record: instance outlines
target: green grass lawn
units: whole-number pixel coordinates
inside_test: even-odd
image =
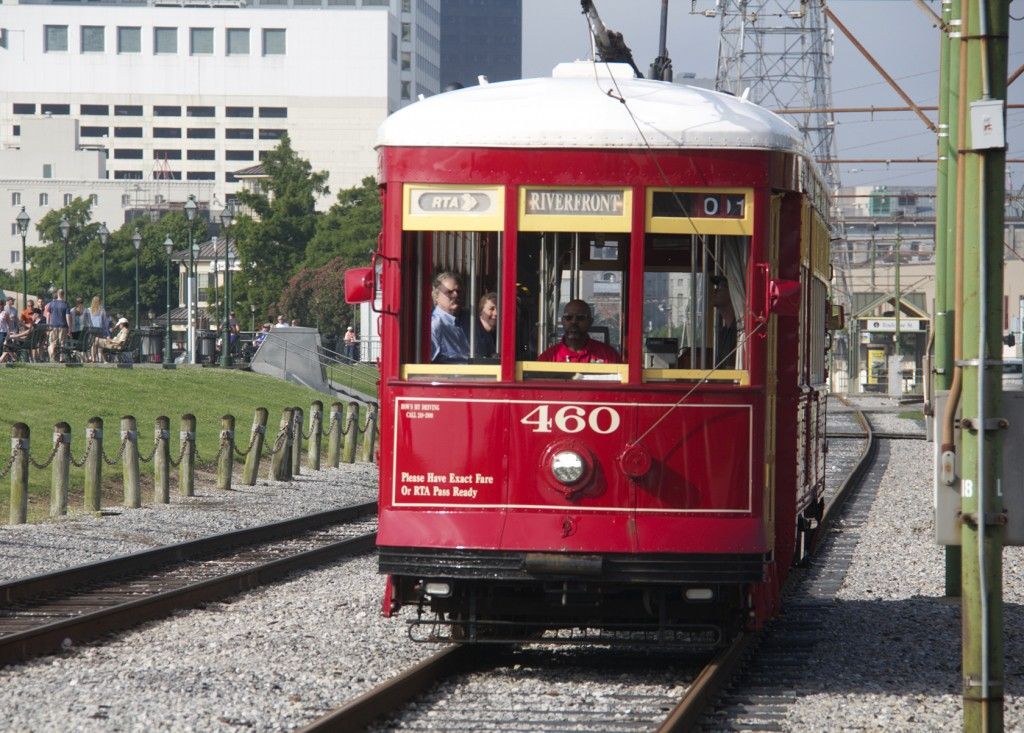
[[[248,445],[255,408],[268,408],[267,449],[273,446],[283,408],[297,406],[304,410],[307,431],[311,404],[315,399],[324,402],[324,430],[328,428],[331,400],[329,396],[267,376],[241,371],[183,367],[175,370],[149,369],[77,368],[19,366],[0,370],[0,437],[9,436],[12,424],[24,421],[31,430],[31,455],[39,462],[47,457],[51,449],[54,423],[69,422],[72,430],[72,457],[79,461],[84,453],[86,421],[95,416],[104,420],[104,451],[112,458],[119,448],[120,417],[130,415],[138,420],[140,454],[147,456],[152,449],[155,417],[165,415],[171,419],[171,456],[177,458],[180,416],[191,412],[197,419],[197,449],[203,460],[210,460],[219,448],[220,417],[230,414],[236,417],[236,441],[241,450]],[[51,471],[30,467],[30,519],[39,519],[48,513]],[[121,466],[104,466],[104,506],[121,502]],[[69,511],[82,510],[83,470],[71,467]],[[10,478],[0,480],[0,522],[6,522],[9,511]],[[144,501],[150,501],[152,468],[149,464],[142,466]],[[0,468],[7,463],[8,441],[0,454]],[[269,460],[264,458],[259,475],[265,476]],[[171,490],[176,491],[177,471],[173,471]],[[322,453],[326,460],[326,437]]]

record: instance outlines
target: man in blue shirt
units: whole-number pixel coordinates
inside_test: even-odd
[[[464,362],[468,359],[469,347],[466,331],[461,328],[456,319],[461,307],[461,286],[457,275],[447,270],[438,274],[433,281],[433,297],[434,307],[431,317],[431,361],[437,363],[449,363]]]
[[[64,298],[64,290],[57,290],[56,298],[48,303],[45,307],[46,322],[48,327],[49,347],[49,357],[52,362],[58,361],[66,337],[73,324],[73,320],[70,309]]]

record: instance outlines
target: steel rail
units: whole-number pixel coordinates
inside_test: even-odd
[[[748,650],[752,650],[760,640],[763,630],[748,632],[742,632],[698,674],[677,705],[658,728],[658,733],[671,733],[693,730],[715,699],[718,693],[732,678]],[[814,554],[818,549],[827,529],[873,462],[877,449],[877,439],[865,415],[844,399],[839,397],[852,411],[866,432],[850,436],[866,438],[866,444],[856,464],[826,508],[811,544],[810,553]],[[791,571],[783,588],[783,597],[787,594],[794,584],[798,573]]]
[[[0,665],[7,665],[52,652],[116,631],[120,631],[167,615],[174,611],[225,598],[275,581],[294,571],[313,567],[374,550],[376,533],[372,532],[312,548],[270,561],[177,587],[154,591],[143,597],[134,594],[131,600],[113,603],[101,608],[0,636]],[[42,618],[75,604],[76,597],[64,587],[60,593],[50,590],[60,577],[60,572],[27,580],[38,581],[36,585],[21,581],[18,597],[28,601],[37,600],[38,606],[26,609],[30,622],[34,611]],[[254,543],[296,536],[297,532],[314,530],[324,526],[325,515],[342,513],[347,515],[341,521],[366,513],[363,504],[340,510],[313,515],[317,526],[300,526],[293,520],[253,529],[265,531],[260,535],[249,529],[229,535],[247,534],[251,541],[239,543],[236,536],[232,549],[247,548]],[[112,581],[111,574],[98,574],[97,568],[132,567],[136,572],[116,573],[119,577],[139,575],[137,556],[129,556],[72,569],[70,577],[93,577],[93,586],[100,581]],[[217,537],[206,543],[207,550],[199,554],[194,546],[204,541],[183,543],[190,548],[182,555],[180,546],[159,549],[168,551],[159,570],[166,570],[176,564],[170,559],[177,550],[182,563],[188,563],[201,554],[220,561],[225,558],[210,557],[209,545],[219,544],[223,549],[224,537]],[[107,601],[110,597],[125,594],[116,588],[105,594],[101,592],[92,598],[87,591],[80,596],[78,606]],[[53,600],[52,605],[39,598],[40,594],[62,596]],[[7,615],[17,617],[18,609],[7,607]],[[141,572],[153,572],[154,566],[148,565]],[[290,533],[285,532],[282,525],[293,527]],[[153,550],[139,555],[152,556]]]
[[[465,672],[478,662],[480,656],[478,648],[470,645],[455,645],[443,649],[361,695],[343,706],[300,729],[298,733],[318,733],[322,731],[359,731],[388,714],[396,711],[413,698],[423,693],[439,680]]]
[[[37,575],[0,584],[0,611],[8,604],[26,602],[47,594],[66,593],[74,588],[108,580],[118,576],[152,571],[161,566],[184,562],[213,553],[222,552],[244,546],[273,540],[374,513],[377,507],[376,502],[365,502],[322,512],[162,547],[74,567],[50,573]]]

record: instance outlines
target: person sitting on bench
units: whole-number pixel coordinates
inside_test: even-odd
[[[116,322],[114,335],[110,338],[95,338],[92,345],[92,360],[95,362],[101,362],[106,351],[110,351],[117,352],[122,351],[127,343],[130,331],[128,319],[122,317]]]

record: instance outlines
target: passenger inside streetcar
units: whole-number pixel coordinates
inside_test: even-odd
[[[461,308],[461,286],[457,275],[449,271],[443,271],[434,278],[432,291],[434,306],[430,321],[431,343],[431,361],[435,363],[455,363],[467,361],[469,355],[469,341],[466,332],[457,321]]]
[[[560,341],[546,350],[538,357],[538,361],[569,363],[619,363],[621,358],[617,351],[610,346],[588,336],[593,320],[592,308],[583,300],[575,299],[567,302],[562,312],[563,335]]]

